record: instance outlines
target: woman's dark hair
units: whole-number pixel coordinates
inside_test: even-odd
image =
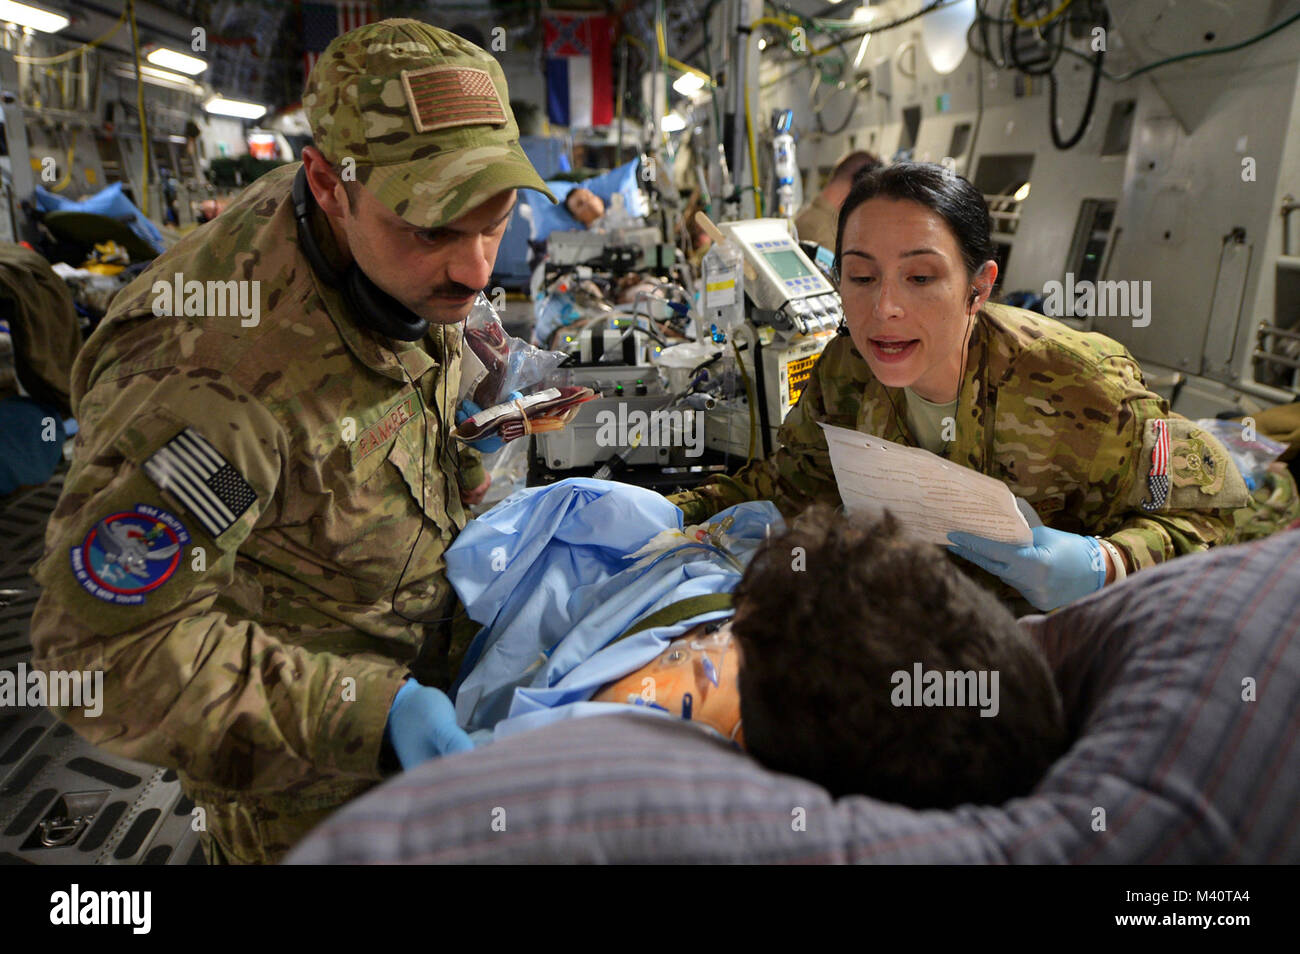
[[[737,612],[731,627],[740,647],[739,691],[746,751],[769,769],[814,780],[835,795],[862,794],[919,808],[950,807],[966,802],[992,805],[1028,793],[1067,747],[1062,701],[1042,651],[994,596],[963,575],[940,547],[906,538],[896,519],[846,516],[820,504],[799,514],[788,530],[762,543],[732,595]],[[942,673],[946,684],[975,683],[985,673],[998,708],[981,711],[970,698],[941,705],[897,700],[899,674],[911,675],[917,666]]]
[[[840,208],[836,238],[835,263],[837,270],[841,263],[843,235],[848,217],[858,207],[873,198],[905,199],[920,203],[943,218],[953,233],[961,250],[969,278],[986,262],[994,257],[989,213],[982,194],[966,179],[938,164],[910,162],[901,162],[876,169],[856,179]]]

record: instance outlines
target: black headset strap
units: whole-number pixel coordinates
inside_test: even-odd
[[[372,282],[355,263],[350,264],[342,277],[329,262],[317,242],[311,226],[311,211],[317,205],[309,187],[306,168],[303,164],[296,175],[291,192],[299,244],[312,269],[320,279],[338,290],[344,297],[357,322],[383,336],[402,341],[418,341],[428,332],[428,322],[411,311]]]
[[[310,219],[312,210],[316,207],[315,199],[309,188],[305,163],[299,170],[293,183],[291,195],[297,227],[299,244],[314,272],[324,281],[341,291],[342,282],[337,272],[324,255],[313,233]]]

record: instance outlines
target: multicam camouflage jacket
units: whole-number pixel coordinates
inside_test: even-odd
[[[1054,320],[1015,307],[986,304],[973,332],[958,400],[954,436],[943,457],[999,479],[1034,506],[1045,524],[1058,530],[1104,537],[1122,552],[1129,572],[1233,539],[1234,510],[1249,504],[1245,483],[1220,442],[1169,410],[1167,402],[1146,388],[1138,365],[1120,344],[1099,334],[1077,332]],[[752,463],[737,474],[669,498],[683,509],[689,525],[743,499],[771,499],[787,517],[815,502],[841,505],[820,421],[854,429],[900,443],[917,445],[907,426],[903,391],[882,386],[848,336],[837,336],[821,354],[807,388],[779,431],[781,446],[771,458]],[[1149,479],[1159,439],[1157,421],[1168,422],[1168,494],[1153,494]],[[982,570],[963,564],[977,579],[993,582]]]
[[[46,554],[32,571],[45,588],[31,624],[35,663],[44,670],[104,670],[104,713],[95,720],[74,709],[58,711],[83,737],[118,754],[178,769],[185,791],[206,813],[208,855],[238,861],[273,861],[325,814],[379,780],[382,738],[391,701],[425,640],[427,627],[407,621],[442,618],[453,604],[442,554],[468,520],[459,492],[483,482],[478,456],[447,446],[460,376],[460,330],[435,326],[421,343],[388,342],[359,327],[336,290],[321,283],[299,251],[289,191],[296,163],[262,177],[215,221],[196,230],[125,289],[74,363],[72,401],[81,428],[61,499],[48,526]],[[262,310],[256,323],[230,312],[231,279],[254,285]],[[327,256],[339,258],[326,227],[317,225]]]

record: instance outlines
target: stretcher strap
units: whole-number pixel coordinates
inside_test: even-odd
[[[662,608],[638,621],[629,629],[608,644],[611,645],[637,633],[656,627],[670,625],[707,613],[729,610],[733,608],[732,596],[730,592],[697,595],[681,600]]]

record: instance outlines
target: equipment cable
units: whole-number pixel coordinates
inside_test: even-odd
[[[142,150],[142,173],[140,210],[147,219],[149,208],[149,194],[150,150],[144,102],[144,83],[141,69],[139,36],[135,10],[135,0],[126,0],[125,13],[129,15],[132,37],[132,44],[136,76],[138,119],[140,126]]]
[[[52,65],[69,60],[103,44],[114,36],[125,23],[131,6],[127,5],[112,28],[99,37],[63,53],[48,57],[33,57],[21,55],[14,55],[13,59],[17,62],[32,65]]]

